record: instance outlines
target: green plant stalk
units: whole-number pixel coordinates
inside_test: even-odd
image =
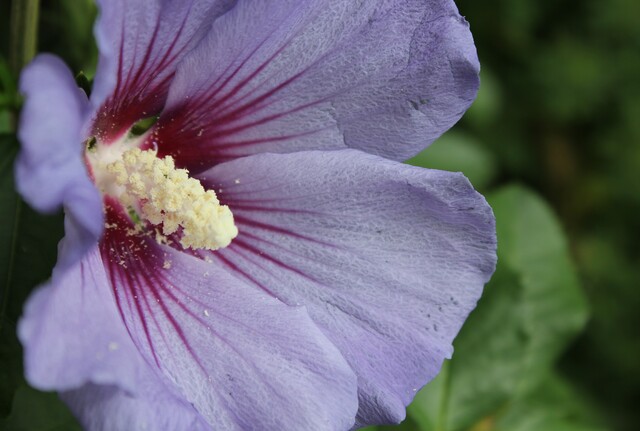
[[[13,0],[11,8],[10,37],[10,68],[16,78],[24,66],[29,63],[36,53],[37,43],[37,34],[40,0]]]
[[[40,0],[13,0],[11,4],[10,21],[9,69],[9,79],[4,77],[3,82],[5,92],[8,96],[9,111],[10,115],[9,124],[10,131],[15,131],[20,102],[20,99],[14,84],[9,87],[8,82],[16,83],[18,80],[19,75],[23,67],[27,65],[35,55],[37,51],[37,35],[39,15]]]
[[[441,397],[435,425],[435,431],[447,431],[448,427],[448,414],[451,383],[451,371],[452,366],[451,361],[447,360],[443,365],[440,373],[443,374],[444,379]]]
[[[9,65],[10,70],[16,82],[22,68],[28,64],[35,55],[37,47],[37,34],[40,0],[13,0],[11,6],[10,28]],[[12,280],[12,269],[15,253],[18,226],[22,204],[18,199],[15,211],[14,233],[11,243],[11,254],[6,282],[0,303],[0,332],[2,329],[6,313]],[[11,129],[15,131],[18,103],[12,109]],[[8,92],[14,92],[9,96],[17,101],[18,97],[16,88],[4,88]],[[5,77],[3,84],[8,87],[8,82],[12,80]]]

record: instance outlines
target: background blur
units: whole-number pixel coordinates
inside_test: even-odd
[[[456,341],[456,352],[439,377],[418,394],[406,421],[398,427],[378,427],[379,431],[390,429],[437,431],[535,431],[639,430],[640,422],[640,2],[636,0],[457,0],[458,6],[471,24],[482,65],[480,97],[461,122],[426,151],[408,162],[422,166],[464,172],[492,204],[497,218],[499,243],[499,267],[479,304]],[[15,80],[7,66],[9,1],[0,3],[0,349],[0,427],[9,430],[72,430],[79,429],[56,396],[29,389],[22,376],[21,354],[14,327],[30,289],[47,278],[55,260],[56,243],[62,235],[61,216],[40,217],[19,201],[13,190],[11,164],[18,148],[12,133],[16,105]],[[59,54],[76,72],[94,73],[96,54],[91,32],[96,10],[90,0],[42,0],[38,49]]]

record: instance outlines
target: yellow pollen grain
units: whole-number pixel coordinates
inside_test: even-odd
[[[155,150],[142,150],[135,148],[123,153],[122,158],[108,165],[107,170],[115,176],[116,183],[124,189],[119,199],[124,203],[139,202],[140,216],[154,225],[162,225],[162,231],[165,236],[174,233],[182,226],[181,245],[186,248],[214,250],[225,247],[237,236],[238,231],[234,223],[233,216],[229,208],[220,204],[214,191],[204,189],[197,179],[190,178],[186,169],[176,169],[173,158],[169,156],[159,159]]]

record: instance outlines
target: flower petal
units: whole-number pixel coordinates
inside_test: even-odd
[[[210,33],[179,67],[155,136],[161,153],[173,155],[178,163],[198,173],[218,162],[261,152],[290,152],[302,150],[355,148],[401,161],[422,150],[458,120],[475,97],[478,85],[478,62],[469,28],[451,0],[393,0],[383,1],[305,0],[281,0],[277,2],[263,1],[239,1],[236,7],[217,20]]]
[[[40,211],[53,212],[63,205],[74,217],[79,238],[83,241],[81,248],[85,250],[96,242],[101,233],[103,224],[102,201],[99,193],[89,178],[82,157],[83,129],[89,113],[89,106],[85,95],[77,86],[69,70],[59,58],[45,54],[37,57],[21,74],[20,89],[25,98],[18,135],[22,146],[16,165],[16,178],[17,188],[28,203]]]
[[[101,207],[99,211],[92,211],[92,206],[88,203],[85,210],[82,205],[81,196],[73,202],[77,204],[67,209],[64,220],[65,235],[58,245],[58,256],[54,271],[64,273],[78,262],[92,249],[96,247],[99,238],[102,232],[102,225],[98,226],[94,226],[96,221],[103,221],[104,216]],[[89,226],[95,230],[89,230],[86,226]]]
[[[236,0],[147,0],[134,2],[123,0],[99,0],[100,15],[95,28],[95,33],[100,53],[100,58],[92,94],[92,104],[96,110],[102,107],[95,126],[103,138],[117,137],[138,120],[155,115],[163,106],[168,88],[177,64],[205,33],[213,20],[233,5]]]
[[[102,264],[98,248],[94,247],[84,258],[66,271],[55,270],[51,282],[36,291],[28,301],[22,318],[19,323],[18,334],[25,350],[25,373],[30,385],[45,390],[66,390],[80,387],[88,382],[113,385],[135,392],[137,376],[142,360],[130,338],[114,304],[113,295]]]
[[[84,429],[92,431],[128,431],[132,430],[193,431],[210,431],[211,429],[192,406],[169,392],[165,386],[149,371],[145,374],[146,378],[138,388],[139,392],[134,396],[114,386],[88,384],[78,389],[61,393],[60,396],[69,406],[74,415],[78,418]]]
[[[358,424],[398,422],[404,418],[406,406],[418,390],[438,373],[444,358],[451,356],[451,342],[475,305],[496,264],[494,218],[488,205],[461,174],[416,168],[352,150],[255,155],[219,165],[200,176],[203,183],[218,192],[220,200],[232,209],[240,234],[230,246],[209,256],[217,266],[240,276],[260,290],[267,291],[288,304],[306,306],[312,318],[345,356],[359,378],[360,404]]]
[[[109,206],[108,219],[112,228],[107,229],[101,247],[121,312],[136,344],[150,363],[155,364],[197,410],[216,428],[226,430],[263,429],[349,429],[353,424],[357,408],[357,386],[355,376],[340,353],[313,323],[304,308],[288,306],[223,271],[219,271],[203,260],[158,243],[148,235],[133,235],[123,227],[127,226],[126,215],[114,206]]]
[[[96,246],[80,261],[64,272],[57,266],[50,283],[38,289],[30,298],[19,324],[18,333],[25,350],[25,374],[30,384],[42,390],[57,390],[86,428],[92,430],[127,431],[133,429],[192,430],[209,429],[199,414],[156,375],[137,350],[116,308],[111,286],[108,281],[98,247]]]

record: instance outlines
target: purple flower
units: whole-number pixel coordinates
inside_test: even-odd
[[[16,169],[20,191],[35,208],[48,212],[64,206],[66,233],[51,280],[31,297],[19,326],[28,381],[37,388],[57,391],[88,430],[228,430],[241,429],[344,430],[363,425],[401,421],[416,391],[436,375],[444,359],[452,354],[451,342],[478,299],[495,266],[495,235],[492,211],[461,174],[420,169],[398,163],[425,148],[460,118],[476,95],[479,68],[469,28],[451,0],[361,1],[327,0],[184,0],[102,0],[96,35],[101,55],[90,100],[76,86],[68,68],[54,56],[40,55],[23,73],[20,86],[26,98],[19,134],[23,147]],[[140,135],[131,129],[140,120],[158,117],[152,127]]]

